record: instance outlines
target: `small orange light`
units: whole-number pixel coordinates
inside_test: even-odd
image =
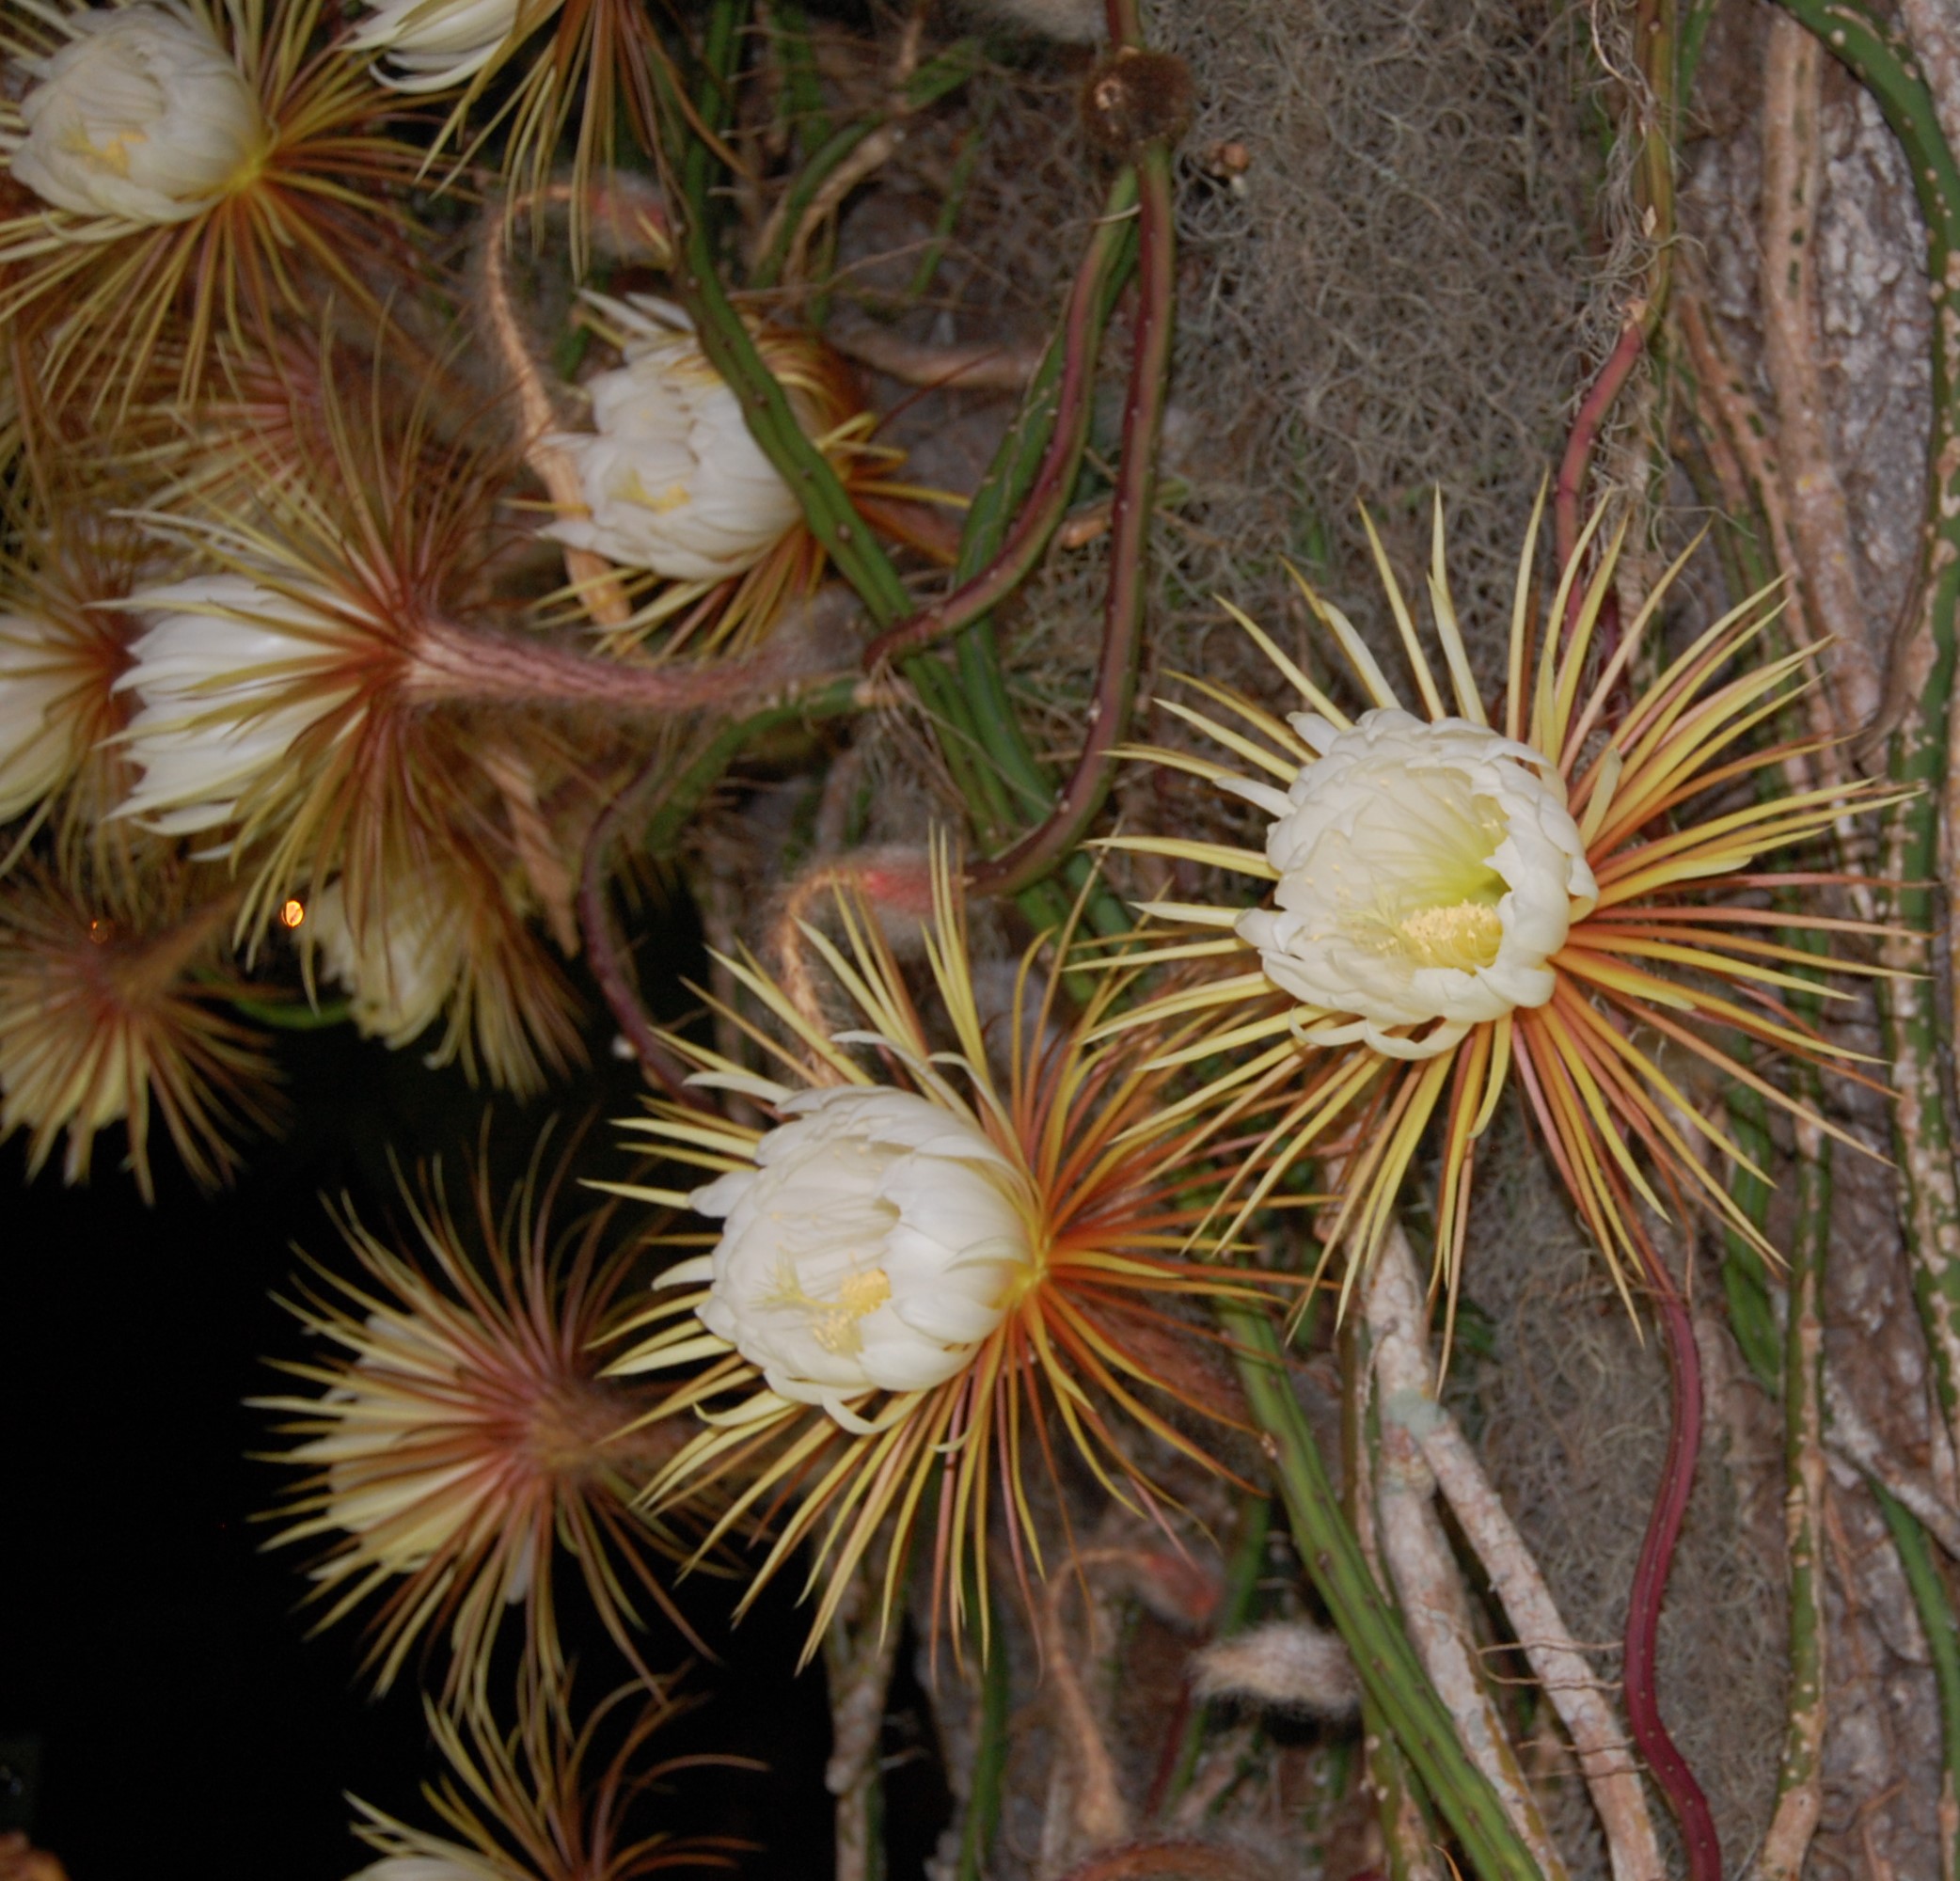
[[[290,898],[280,907],[278,919],[288,930],[299,928],[306,916],[305,905],[296,898]]]
[[[96,917],[89,921],[87,932],[91,942],[98,945],[106,944],[112,938],[115,931],[115,922],[105,917]]]

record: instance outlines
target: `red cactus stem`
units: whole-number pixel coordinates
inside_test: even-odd
[[[631,1047],[648,1081],[674,1100],[705,1109],[704,1097],[686,1083],[687,1070],[661,1042],[649,1017],[640,1003],[612,922],[608,895],[607,859],[643,787],[665,759],[656,758],[628,785],[621,791],[594,823],[585,847],[577,899],[577,915],[590,970],[620,1030]]]
[[[1655,1660],[1660,1610],[1698,1463],[1703,1399],[1699,1357],[1689,1315],[1678,1289],[1652,1249],[1641,1242],[1641,1256],[1667,1343],[1670,1381],[1670,1423],[1666,1459],[1631,1589],[1624,1637],[1624,1690],[1627,1717],[1634,1743],[1678,1820],[1688,1861],[1688,1881],[1722,1881],[1722,1856],[1708,1800],[1662,1721],[1656,1693]]]
[[[1604,421],[1644,350],[1649,324],[1649,310],[1645,301],[1636,301],[1630,308],[1620,339],[1579,407],[1554,484],[1554,514],[1557,557],[1561,568],[1569,562],[1580,534],[1584,483]],[[1573,583],[1566,627],[1583,600],[1584,583]]]
[[[1136,684],[1148,578],[1148,532],[1154,502],[1156,464],[1166,392],[1175,288],[1175,245],[1169,150],[1157,138],[1139,154],[1138,301],[1130,377],[1124,419],[1122,456],[1112,508],[1111,570],[1096,691],[1087,707],[1083,751],[1050,817],[1007,850],[970,870],[969,886],[978,894],[1013,895],[1040,880],[1076,847],[1109,790],[1111,753],[1127,730]],[[1113,14],[1130,11],[1122,0],[1112,0]]]
[[[1041,466],[1002,549],[978,574],[945,597],[872,640],[862,656],[866,670],[874,672],[972,624],[1013,592],[1034,568],[1065,514],[1085,447],[1092,403],[1090,394],[1102,335],[1099,312],[1109,259],[1102,229],[1098,231],[1076,275],[1063,325],[1063,366],[1052,435]]]
[[[781,690],[808,672],[810,650],[795,636],[782,637],[751,658],[692,665],[651,666],[594,656],[546,642],[471,629],[445,620],[421,623],[415,635],[402,685],[403,696],[413,704],[461,702],[600,706],[633,713],[673,715],[701,711],[733,714],[761,694]]]

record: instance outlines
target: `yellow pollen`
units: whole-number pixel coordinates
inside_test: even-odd
[[[862,1349],[859,1321],[888,1302],[893,1295],[889,1276],[881,1267],[848,1275],[843,1282],[834,1302],[814,1298],[805,1291],[785,1261],[770,1294],[759,1304],[766,1306],[800,1308],[814,1319],[811,1336],[822,1351],[838,1355],[854,1354]]]
[[[1403,950],[1421,967],[1439,967],[1468,971],[1489,967],[1497,956],[1503,935],[1502,920],[1496,909],[1479,901],[1467,901],[1457,904],[1418,909],[1403,918],[1395,929]]]
[[[637,471],[633,475],[626,495],[626,499],[656,515],[665,515],[688,505],[692,499],[690,488],[684,482],[676,481],[658,492],[650,491]]]
[[[129,144],[148,142],[145,134],[132,130],[111,133],[103,143],[93,142],[86,130],[77,129],[66,141],[66,148],[74,153],[91,159],[119,177],[127,178],[130,172]]]

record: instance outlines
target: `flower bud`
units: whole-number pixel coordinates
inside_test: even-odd
[[[82,11],[65,22],[71,41],[47,57],[24,57],[19,62],[38,80],[19,105],[25,134],[8,159],[14,177],[50,205],[82,214],[152,226],[191,219],[252,177],[268,148],[270,135],[257,99],[237,65],[202,18],[183,8],[140,6]]]
[[[1023,1174],[972,1121],[926,1098],[894,1089],[845,1086],[800,1093],[782,1106],[791,1116],[755,1146],[756,1168],[730,1172],[691,1197],[696,1208],[727,1223],[711,1260],[712,1283],[699,1319],[760,1369],[778,1397],[822,1406],[854,1429],[845,1405],[866,1393],[925,1391],[954,1378],[1004,1317],[1021,1285],[1036,1275],[1035,1205]]]
[[[1316,1041],[1335,1044],[1362,1036],[1376,1050],[1400,1057],[1430,1056],[1461,1037],[1467,1027],[1550,1001],[1557,982],[1546,962],[1564,945],[1571,923],[1590,911],[1598,891],[1557,771],[1533,749],[1456,718],[1428,724],[1399,709],[1376,709],[1338,734],[1317,714],[1293,715],[1292,726],[1319,754],[1284,792],[1239,780],[1231,787],[1272,814],[1265,852],[1278,874],[1274,909],[1247,911],[1236,923],[1240,936],[1259,950],[1267,977],[1300,1002],[1357,1022],[1310,1027]],[[1443,1023],[1419,1039],[1385,1036],[1383,1028]]]
[[[557,540],[673,580],[715,582],[740,574],[757,562],[800,518],[796,498],[749,432],[737,396],[712,366],[678,314],[656,302],[638,297],[630,304],[603,300],[604,309],[624,328],[624,366],[593,377],[589,386],[595,434],[554,434],[547,442],[572,458],[590,516],[561,518],[544,532]]]

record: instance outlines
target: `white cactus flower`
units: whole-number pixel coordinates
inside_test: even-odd
[[[1317,1043],[1361,1040],[1389,1056],[1424,1057],[1445,1051],[1473,1026],[1551,1000],[1557,978],[1546,963],[1597,902],[1597,887],[1557,770],[1540,751],[1458,718],[1425,722],[1398,708],[1366,712],[1345,732],[1312,712],[1292,715],[1291,726],[1318,755],[1285,791],[1238,779],[1228,786],[1272,814],[1265,855],[1278,875],[1274,909],[1246,911],[1235,924],[1241,939],[1258,950],[1267,978],[1304,1004],[1343,1019],[1305,1027]],[[1437,1023],[1417,1038],[1389,1035],[1387,1029]]]
[[[446,1855],[391,1855],[359,1871],[349,1881],[492,1881],[492,1877],[500,1877],[504,1871],[474,1857],[459,1847],[453,1857]]]
[[[7,159],[15,179],[55,208],[141,225],[166,225],[190,219],[252,178],[270,145],[269,130],[253,88],[204,19],[184,8],[147,4],[80,11],[65,20],[70,42],[46,57],[23,56],[18,62],[36,79],[18,107],[24,130]]]
[[[134,664],[118,682],[119,689],[134,689],[141,703],[127,732],[132,758],[145,774],[119,810],[155,831],[173,835],[216,828],[232,819],[240,797],[279,766],[306,729],[346,701],[356,690],[336,640],[346,634],[330,614],[239,575],[198,577],[133,594],[125,605],[150,624],[132,648]],[[317,674],[318,686],[294,686]]]
[[[848,1429],[862,1428],[848,1403],[871,1391],[925,1391],[954,1378],[1010,1309],[1020,1286],[1037,1277],[1036,1207],[1024,1174],[969,1119],[924,1097],[895,1089],[844,1086],[800,1092],[780,1106],[792,1119],[768,1131],[755,1146],[756,1168],[733,1171],[693,1194],[693,1206],[726,1224],[712,1257],[710,1295],[698,1310],[701,1321],[756,1367],[778,1398],[822,1406]]]
[[[71,725],[62,704],[77,688],[73,666],[61,660],[55,628],[47,622],[28,615],[0,614],[0,822],[10,821],[37,806],[61,783],[74,758]]]
[[[747,428],[737,396],[715,370],[678,311],[641,295],[624,302],[591,295],[624,334],[624,366],[594,377],[588,386],[595,433],[551,435],[547,442],[572,458],[590,516],[561,518],[544,532],[561,542],[674,580],[715,582],[752,567],[800,518],[798,503]]]
[[[353,1018],[362,1035],[381,1038],[391,1050],[409,1044],[435,1021],[456,986],[464,946],[459,911],[421,874],[399,877],[383,906],[373,910],[358,937],[349,921],[340,882],[330,883],[309,905],[306,918],[326,974],[349,992]]]
[[[371,0],[373,10],[347,41],[352,49],[386,55],[390,70],[383,75],[386,82],[409,94],[432,92],[467,82],[489,66],[518,29],[522,0]],[[533,6],[524,23],[526,31],[556,8],[557,0],[543,8]]]

